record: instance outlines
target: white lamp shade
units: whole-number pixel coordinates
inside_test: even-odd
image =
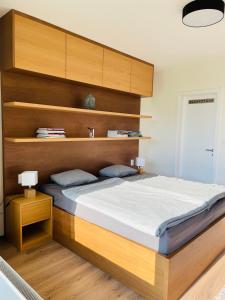
[[[38,182],[38,171],[26,171],[22,172],[22,173],[18,175],[18,183],[22,185],[23,186],[28,186],[30,187],[36,185]]]
[[[222,0],[194,0],[184,6],[183,11],[183,23],[188,26],[195,27],[203,27],[212,25],[217,23],[221,21],[224,17],[224,1]]]
[[[141,157],[137,157],[136,159],[136,163],[135,161],[137,167],[144,167],[145,165],[145,159]]]
[[[212,25],[217,23],[222,20],[224,16],[222,12],[218,10],[208,9],[203,9],[205,10],[192,11],[194,12],[190,13],[183,18],[183,23],[188,26],[193,27],[204,27]]]

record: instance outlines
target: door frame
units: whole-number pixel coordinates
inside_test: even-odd
[[[185,105],[188,97],[200,97],[204,95],[211,94],[215,94],[216,104],[216,116],[214,149],[213,170],[213,183],[216,183],[218,180],[218,170],[221,145],[222,141],[221,137],[222,117],[223,112],[222,91],[221,87],[216,89],[200,90],[195,90],[183,92],[179,94],[178,99],[178,106],[177,129],[176,139],[175,164],[175,176],[180,178],[181,172],[181,164],[183,140],[184,125]]]

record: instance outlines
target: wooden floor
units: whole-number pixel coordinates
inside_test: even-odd
[[[72,299],[81,300],[112,300],[116,299],[125,300],[139,300],[144,299],[139,296],[108,275],[102,272],[64,247],[53,241],[50,242],[34,250],[28,251],[19,255],[15,248],[3,240],[0,240],[0,254],[44,299],[68,300]],[[225,284],[225,252],[216,261],[182,298],[182,300],[213,300],[220,290]]]

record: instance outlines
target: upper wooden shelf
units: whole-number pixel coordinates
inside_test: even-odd
[[[126,113],[111,112],[107,111],[91,110],[87,109],[75,108],[59,106],[41,104],[37,104],[24,102],[19,102],[13,101],[11,102],[6,102],[4,103],[4,107],[9,108],[28,109],[45,110],[62,112],[79,113],[93,115],[113,116],[118,117],[135,118],[139,119],[142,118],[149,119],[153,117],[149,115],[128,114]]]
[[[144,140],[149,140],[152,138],[150,137],[129,137],[121,138],[101,137],[90,138],[88,137],[77,137],[57,138],[45,138],[25,137],[21,137],[23,138],[17,137],[7,137],[6,136],[5,141],[15,143],[31,143],[50,142],[87,142],[106,141],[125,141]]]

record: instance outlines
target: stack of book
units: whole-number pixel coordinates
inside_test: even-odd
[[[39,138],[64,138],[66,137],[64,128],[38,128],[36,131],[36,137]]]
[[[142,135],[140,131],[136,131],[120,130],[108,130],[107,132],[107,136],[110,137],[141,137]]]
[[[123,130],[108,130],[107,135],[109,137],[128,137],[128,132]]]

